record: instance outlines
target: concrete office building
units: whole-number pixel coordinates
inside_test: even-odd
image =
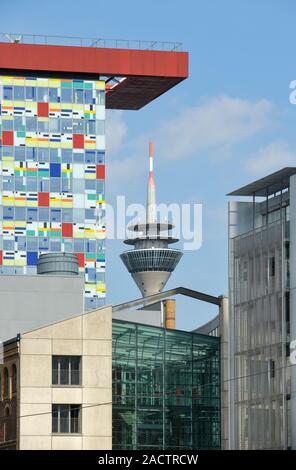
[[[71,450],[112,449],[112,384],[111,380],[112,360],[112,312],[111,307],[106,307],[22,334],[4,343],[4,364],[1,369],[0,432],[0,449],[41,450],[52,450],[67,449]]]
[[[17,336],[17,323],[14,323],[15,337],[4,342],[4,362],[0,367],[0,449],[156,449],[219,449],[224,438],[221,426],[220,391],[220,338],[213,336],[175,329],[175,297],[182,294],[195,300],[192,308],[197,309],[196,300],[205,301],[217,306],[221,315],[226,314],[224,299],[211,296],[185,288],[178,288],[115,306],[98,309],[72,317],[71,312],[65,312],[64,319],[52,325],[40,315],[33,321],[40,326],[31,331],[26,330],[21,317],[17,320],[24,331]],[[80,294],[83,302],[83,285]],[[40,311],[43,305],[39,296]],[[24,316],[29,312],[23,309]]]
[[[4,341],[15,336],[16,334],[26,332],[38,328],[43,325],[64,320],[81,314],[84,307],[83,303],[84,281],[82,277],[78,276],[71,276],[33,275],[24,276],[18,275],[0,276],[0,341]]]
[[[296,370],[289,361],[289,345],[296,335],[296,169],[289,167],[260,179],[230,193],[232,197],[247,197],[246,201],[229,201],[229,282],[230,304],[229,318],[230,372],[229,382],[230,390],[229,413],[230,449],[296,449]]]

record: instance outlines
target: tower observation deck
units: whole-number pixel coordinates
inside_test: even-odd
[[[124,243],[134,246],[134,250],[129,250],[121,254],[121,259],[130,273],[144,297],[161,292],[166,284],[171,274],[174,270],[182,256],[182,251],[168,247],[179,240],[171,235],[174,225],[164,222],[157,222],[156,210],[155,187],[153,169],[152,142],[149,145],[149,175],[147,197],[146,224],[138,224],[128,227],[130,231],[137,232],[135,237],[126,239]]]

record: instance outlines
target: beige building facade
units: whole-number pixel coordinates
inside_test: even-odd
[[[0,449],[16,449],[53,450],[57,449],[78,450],[103,450],[112,448],[112,308],[106,307],[63,321],[28,332],[4,344],[4,363],[1,367],[0,436]]]

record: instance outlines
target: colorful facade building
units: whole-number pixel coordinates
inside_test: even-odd
[[[188,73],[188,53],[176,51],[176,44],[137,44],[137,49],[117,47],[108,48],[99,41],[75,38],[73,45],[60,45],[67,42],[70,38],[4,35],[0,35],[0,274],[35,274],[39,253],[64,252],[75,253],[78,259],[80,274],[85,276],[85,310],[102,307],[106,293],[105,280],[105,108],[138,110],[187,77]]]
[[[0,181],[1,199],[0,274],[35,274],[39,252],[74,252],[78,257],[80,273],[85,276],[85,309],[100,307],[105,296],[105,251],[104,247],[105,229],[104,215],[105,143],[105,81],[11,76],[0,76],[1,115],[0,119],[1,133],[1,176]]]

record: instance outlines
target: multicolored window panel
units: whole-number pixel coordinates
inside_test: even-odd
[[[36,274],[39,253],[54,252],[75,252],[78,258],[80,275],[85,276],[85,309],[90,309],[103,306],[105,296],[105,183],[105,82],[90,80],[0,76],[0,274]]]

